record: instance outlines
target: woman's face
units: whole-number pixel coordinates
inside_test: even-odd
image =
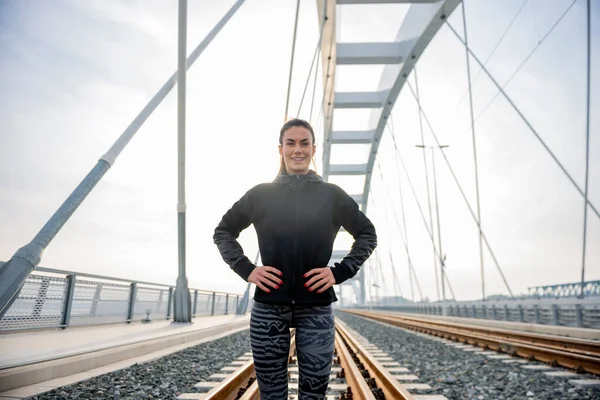
[[[311,160],[316,151],[316,146],[313,142],[311,132],[304,127],[294,126],[285,131],[282,138],[282,145],[279,146],[279,152],[283,159],[288,174],[307,174],[309,170]]]

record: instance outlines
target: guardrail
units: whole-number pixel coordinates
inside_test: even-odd
[[[26,280],[18,297],[0,321],[0,332],[37,329],[64,328],[71,326],[84,326],[110,323],[139,321],[147,318],[154,319],[171,319],[173,314],[173,302],[174,286],[81,273],[38,267]],[[242,296],[238,294],[190,289],[193,316],[235,314]]]
[[[600,328],[600,299],[568,299],[533,300],[521,300],[494,302],[451,302],[447,304],[447,316],[496,320],[552,325],[591,328]],[[376,305],[357,307],[353,308],[386,310],[420,314],[443,315],[443,305],[438,304],[410,304],[388,305]]]

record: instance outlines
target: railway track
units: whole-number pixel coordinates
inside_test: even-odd
[[[423,384],[402,384],[399,380],[407,377],[412,380],[417,378],[412,375],[394,375],[395,372],[408,372],[405,368],[400,367],[399,363],[384,359],[387,357],[373,345],[361,338],[357,338],[340,322],[336,322],[335,350],[329,388],[328,400],[426,400],[430,398],[437,400],[446,399],[442,396],[414,395],[409,392],[408,388],[418,386]],[[195,386],[199,388],[211,388],[207,393],[184,393],[177,399],[188,400],[194,399],[211,400],[259,400],[260,396],[251,355],[248,353],[235,363],[237,367],[225,367],[225,371],[232,371],[227,376],[219,374],[212,377],[217,378],[225,378],[220,382],[202,382]],[[289,358],[289,368],[288,377],[297,378],[297,367],[295,351],[295,337],[292,335]],[[289,394],[289,399],[297,399],[297,395]],[[290,385],[290,394],[294,390],[294,386]]]
[[[457,341],[508,354],[547,363],[553,366],[560,366],[573,369],[579,372],[588,372],[594,374],[600,374],[600,345],[598,341],[557,336],[504,329],[461,324],[444,321],[436,321],[415,317],[401,316],[391,313],[370,312],[355,310],[344,310],[345,312],[419,332]]]

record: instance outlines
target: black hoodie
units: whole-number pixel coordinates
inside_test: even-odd
[[[355,276],[361,266],[376,247],[376,232],[372,223],[360,209],[354,199],[338,186],[325,182],[312,170],[306,175],[293,175],[281,174],[271,183],[259,184],[251,189],[227,211],[215,230],[213,238],[225,262],[246,281],[255,266],[244,254],[241,246],[236,240],[242,230],[253,224],[257,233],[261,257],[263,265],[271,266],[281,271],[283,284],[268,293],[257,287],[253,300],[264,303],[283,304],[327,305],[337,300],[333,288],[317,295],[316,290],[310,292],[304,285],[310,278],[303,278],[304,274],[314,268],[328,266],[332,253],[334,241],[340,227],[344,227],[355,240],[349,253],[338,263],[331,267],[337,285]]]

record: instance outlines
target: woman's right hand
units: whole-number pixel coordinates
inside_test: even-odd
[[[284,282],[278,277],[283,275],[282,272],[275,268],[270,266],[256,266],[248,277],[248,282],[254,283],[258,287],[265,292],[270,293],[270,289],[266,288],[268,286],[274,289],[279,289],[279,285]]]

